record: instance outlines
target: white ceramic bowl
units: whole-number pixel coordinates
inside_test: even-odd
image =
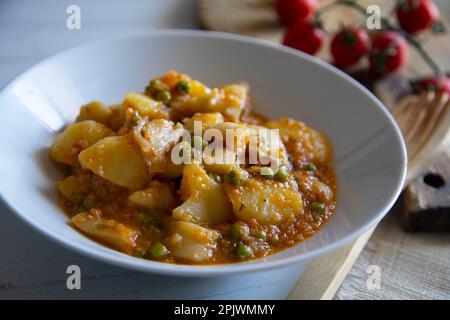
[[[127,268],[156,273],[189,276],[208,276],[260,270],[308,260],[334,250],[351,241],[376,224],[393,204],[400,192],[405,178],[407,157],[401,134],[393,119],[382,104],[368,91],[352,79],[328,64],[317,59],[278,45],[250,38],[217,33],[193,31],[161,31],[92,44],[69,50],[45,60],[13,80],[0,94],[0,191],[4,200],[18,216],[44,234],[67,247],[97,259]],[[301,244],[266,258],[243,263],[212,266],[197,266],[166,264],[131,257],[98,244],[80,234],[67,224],[68,219],[57,206],[55,182],[62,175],[48,159],[48,150],[56,133],[75,118],[81,105],[92,100],[99,100],[109,104],[120,102],[128,91],[142,90],[150,78],[162,74],[171,69],[186,73],[210,85],[221,85],[241,80],[249,82],[256,109],[269,117],[291,117],[302,120],[325,133],[330,139],[334,148],[334,161],[338,187],[337,209],[334,215],[320,232]]]

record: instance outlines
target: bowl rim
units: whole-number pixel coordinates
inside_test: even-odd
[[[111,37],[98,41],[92,41],[70,48],[49,56],[20,73],[0,89],[0,100],[6,92],[30,72],[45,64],[76,51],[121,41],[151,37],[191,37],[217,39],[235,42],[245,43],[284,52],[289,55],[308,61],[329,72],[333,73],[363,92],[382,112],[387,121],[394,130],[401,150],[402,164],[400,176],[395,187],[395,191],[377,214],[372,217],[367,223],[337,241],[314,250],[273,261],[269,261],[261,258],[246,262],[228,264],[208,265],[189,265],[162,263],[138,258],[124,254],[112,249],[105,248],[119,254],[113,255],[108,251],[104,253],[92,250],[83,244],[73,243],[53,233],[28,217],[26,213],[22,212],[0,192],[0,198],[15,215],[39,232],[64,247],[99,261],[125,268],[149,273],[175,276],[204,277],[220,276],[259,271],[277,268],[310,260],[336,250],[352,241],[376,225],[381,220],[394,204],[400,194],[406,178],[407,168],[407,156],[406,147],[400,130],[392,115],[377,97],[361,84],[340,70],[328,63],[318,58],[270,41],[252,37],[213,31],[176,29],[156,30],[141,32],[135,32],[125,36]]]

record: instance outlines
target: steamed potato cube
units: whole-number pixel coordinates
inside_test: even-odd
[[[139,235],[139,232],[130,227],[111,219],[103,218],[99,210],[93,209],[89,212],[83,212],[78,214],[71,218],[71,223],[82,231],[96,239],[106,244],[117,248],[125,252],[129,252],[136,246],[136,240]]]
[[[100,102],[95,101],[81,107],[80,112],[76,120],[78,122],[89,120],[93,120],[99,123],[101,123],[107,126],[109,125],[109,121],[111,113],[111,109],[107,108]]]
[[[194,262],[202,262],[210,260],[213,256],[214,250],[216,247],[216,241],[219,235],[216,231],[188,222],[180,221],[173,221],[169,227],[169,237],[167,244],[173,256],[176,258],[182,259]]]
[[[132,92],[128,93],[123,102],[123,106],[125,109],[130,108],[137,111],[142,117],[147,117],[150,119],[168,119],[168,113],[166,108],[161,102],[154,100],[143,94]]]
[[[57,187],[60,192],[63,196],[74,204],[79,203],[87,196],[91,189],[91,179],[89,174],[83,174],[81,175],[72,175],[64,179],[57,182]]]
[[[183,178],[181,183],[180,192],[182,199],[186,201],[172,211],[174,219],[188,221],[196,223],[208,223],[212,224],[225,222],[230,219],[231,206],[223,189],[222,185],[213,180],[200,165],[192,164],[188,164],[184,166],[183,174]]]
[[[280,130],[280,135],[288,151],[296,161],[307,161],[315,163],[326,163],[332,158],[332,148],[327,138],[320,132],[307,126],[302,122],[287,118],[270,121],[266,124],[269,128],[276,128]]]
[[[129,196],[129,200],[133,203],[145,208],[149,209],[153,209],[170,210],[176,206],[176,197],[173,190],[168,184],[155,180],[150,183],[148,187],[142,190],[137,191],[133,193]]]
[[[240,219],[244,221],[248,221],[254,219],[263,224],[278,224],[287,221],[293,221],[295,217],[303,213],[303,207],[302,196],[297,190],[295,182],[290,181],[283,183],[273,180],[262,178],[252,178],[246,180],[241,186],[233,186],[229,184],[225,184],[225,189],[233,207],[234,214]]]
[[[85,149],[89,147],[101,139],[108,136],[112,135],[113,131],[102,124],[91,120],[80,122],[68,125],[64,131],[57,135],[50,150],[50,158],[56,162],[72,166],[78,166],[78,154]]]
[[[147,166],[141,153],[140,149],[129,135],[115,136],[102,139],[87,149],[80,153],[79,160],[83,168],[89,169],[98,175],[116,184],[132,189],[140,189],[148,183],[150,177]]]
[[[168,172],[169,167],[173,169],[171,165],[171,154],[170,152],[174,145],[178,142],[184,131],[182,126],[167,120],[161,119],[158,119],[148,122],[139,133],[136,129],[133,133],[133,136],[140,148],[151,173],[159,173],[163,175]]]

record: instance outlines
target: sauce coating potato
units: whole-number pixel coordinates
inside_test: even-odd
[[[299,121],[287,118],[270,120],[256,114],[251,104],[248,84],[238,83],[218,88],[210,88],[184,74],[171,71],[164,75],[151,80],[143,93],[130,92],[121,103],[108,107],[99,102],[92,102],[81,107],[76,123],[69,125],[55,140],[50,149],[50,156],[55,162],[68,165],[70,174],[64,179],[57,182],[61,207],[70,217],[70,224],[93,240],[135,257],[169,263],[192,264],[213,264],[232,263],[266,256],[292,246],[314,235],[333,214],[336,204],[336,187],[332,164],[332,148],[326,137],[320,132]],[[201,131],[195,126],[201,123]]]
[[[91,120],[70,124],[64,131],[57,136],[50,150],[50,158],[56,162],[72,166],[79,166],[78,159],[78,154],[102,138],[107,137],[113,134],[112,130],[100,123]]]
[[[132,138],[128,135],[108,137],[98,141],[97,143],[86,149],[79,154],[79,161],[83,168],[89,169],[98,175],[119,185],[132,189],[138,189],[146,185],[150,178],[147,166],[139,148]]]
[[[202,224],[213,224],[222,223],[230,220],[231,216],[231,208],[230,203],[224,191],[223,186],[212,179],[200,165],[189,164],[184,167],[180,191],[181,198],[185,200],[183,204],[173,210],[173,218],[177,220],[182,220]]]
[[[243,221],[248,221],[255,219],[262,224],[277,224],[284,221],[292,221],[298,216],[303,214],[303,201],[300,193],[299,193],[295,184],[289,182],[283,183],[276,181],[263,178],[252,178],[246,180],[241,186],[237,186],[226,185],[226,191],[233,205],[233,211],[236,216]]]
[[[89,120],[92,120],[103,124],[107,126],[109,124],[109,120],[111,116],[111,109],[105,107],[101,102],[95,101],[81,107],[80,112],[76,120],[78,122]]]
[[[139,235],[138,231],[134,230],[127,226],[112,219],[103,218],[98,210],[93,209],[91,212],[82,212],[72,217],[71,222],[82,231],[108,244],[126,252],[131,252],[135,245],[136,239]]]

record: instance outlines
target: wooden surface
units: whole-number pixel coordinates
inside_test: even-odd
[[[278,22],[273,8],[275,0],[219,0],[215,1],[199,0],[199,16],[203,26],[208,29],[253,36],[272,41],[278,42],[282,39],[283,29]],[[289,295],[289,299],[331,299],[337,291],[345,277],[357,259],[359,254],[369,239],[374,230],[370,230],[350,245],[336,252],[318,259],[309,265],[292,290]],[[346,8],[339,8],[323,15],[326,31],[336,30],[341,23],[355,23],[362,22],[359,14]],[[427,47],[433,55],[445,68],[450,70],[450,62],[446,56],[450,51],[450,37],[446,35],[431,40],[421,39],[427,43]],[[408,83],[403,80],[393,82],[387,79],[377,88],[381,98],[391,109],[400,101],[395,95]],[[396,79],[414,78],[427,75],[431,72],[415,51],[411,51],[410,64],[397,76],[392,78]],[[414,177],[422,164],[426,160],[426,156],[421,155],[421,157],[412,159],[408,174],[409,178]],[[384,12],[390,12],[394,1],[380,0],[360,0],[360,4],[379,4]],[[432,150],[447,144],[442,137],[447,135],[441,132],[438,139],[426,145],[426,153],[431,154]],[[446,1],[435,1],[440,7],[442,15],[447,24],[450,20],[450,3]],[[328,38],[317,56],[329,61],[330,57],[328,50],[329,45]],[[391,94],[392,83],[398,87]],[[324,5],[332,1],[324,0],[320,5]]]
[[[368,299],[421,299],[450,299],[450,269],[448,263],[450,259],[450,233],[405,233],[399,223],[399,216],[401,212],[401,205],[394,208],[386,218],[382,220],[370,239],[336,294],[334,298],[339,300]],[[371,267],[379,267],[381,284],[379,288],[371,288],[366,285]]]
[[[450,150],[446,150],[432,159],[429,164],[424,168],[419,176],[410,183],[405,192],[404,199],[404,210],[402,216],[402,224],[406,230],[413,232],[422,231],[450,231]]]
[[[326,256],[320,257],[311,262],[296,283],[288,295],[288,299],[293,300],[311,300],[316,299],[329,300],[333,299],[337,291],[364,247],[366,243],[375,229],[371,229],[351,244]]]

